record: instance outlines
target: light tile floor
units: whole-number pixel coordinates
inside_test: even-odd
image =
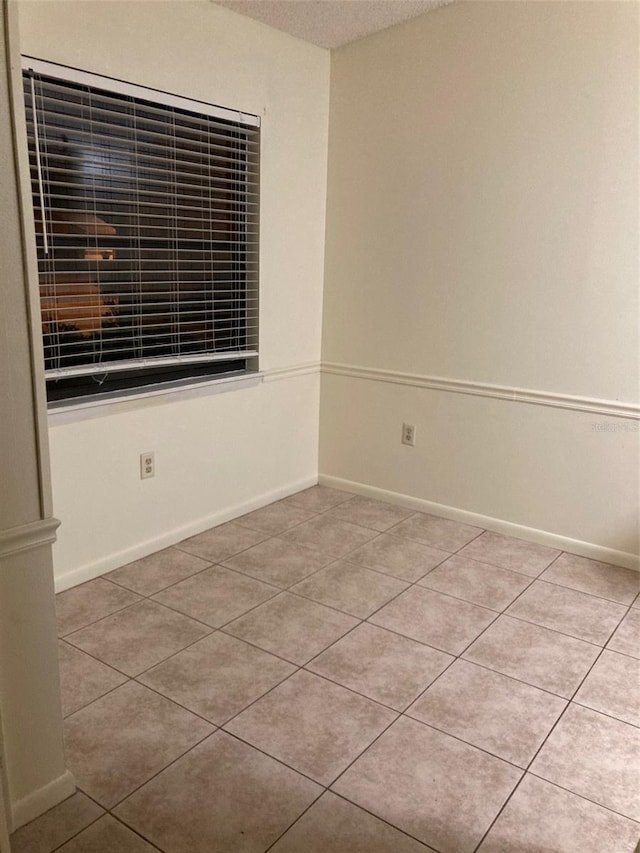
[[[266,853],[632,853],[640,835],[640,575],[632,571],[323,487],[314,487],[58,595],[60,654],[67,759],[80,791],[12,836],[13,853]]]

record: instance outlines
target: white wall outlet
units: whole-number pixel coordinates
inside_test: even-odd
[[[403,423],[402,428],[402,443],[409,446],[415,446],[415,440],[416,430],[415,425]]]
[[[140,455],[140,478],[143,479],[150,478],[155,476],[155,456],[154,452],[147,452]]]

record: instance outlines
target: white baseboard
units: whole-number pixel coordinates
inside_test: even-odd
[[[165,532],[159,536],[114,553],[106,555],[97,560],[66,572],[55,575],[55,591],[59,592],[97,577],[107,572],[171,546],[189,537],[196,535],[222,523],[229,521],[314,485],[318,482],[316,474],[309,477],[286,485],[241,503],[223,509],[182,526]]]
[[[71,772],[67,770],[64,774],[11,805],[11,831],[14,831],[42,814],[73,794],[76,789],[75,781]]]
[[[405,507],[415,511],[428,513],[547,546],[603,562],[640,571],[640,559],[638,555],[562,536],[549,532],[437,503],[423,499],[332,476],[319,474],[319,484]]]

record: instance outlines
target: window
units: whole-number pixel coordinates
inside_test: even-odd
[[[258,335],[259,118],[25,58],[23,76],[38,261],[42,329],[48,398],[52,401],[249,370],[256,366]]]

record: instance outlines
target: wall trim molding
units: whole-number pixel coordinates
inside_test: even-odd
[[[56,531],[60,524],[59,519],[51,518],[43,519],[0,531],[0,559],[26,550],[30,550],[54,543],[56,539]]]
[[[333,476],[320,474],[318,482],[322,485],[339,489],[355,494],[397,505],[415,511],[437,515],[455,521],[481,527],[490,531],[519,538],[610,564],[640,571],[640,557],[634,554],[563,536],[547,531],[537,529],[430,501],[420,498]]]
[[[323,373],[365,380],[383,382],[447,392],[486,397],[520,403],[539,405],[611,417],[640,420],[640,404],[622,402],[613,400],[575,396],[553,392],[432,376],[371,368],[339,363],[322,362],[321,369]]]
[[[315,374],[319,374],[321,370],[321,364],[318,360],[317,362],[311,362],[279,368],[266,369],[262,371],[263,377],[263,382],[267,383],[304,375]]]
[[[11,832],[15,831],[24,825],[42,814],[72,795],[76,790],[75,779],[68,769],[65,773],[11,805]]]
[[[317,484],[317,474],[308,477],[267,492],[259,496],[217,511],[187,524],[164,533],[162,535],[116,552],[61,574],[55,573],[55,551],[54,555],[54,580],[56,593],[101,576],[107,572],[154,553],[159,550],[172,546],[187,538],[194,536],[222,523],[233,520],[243,515]]]

